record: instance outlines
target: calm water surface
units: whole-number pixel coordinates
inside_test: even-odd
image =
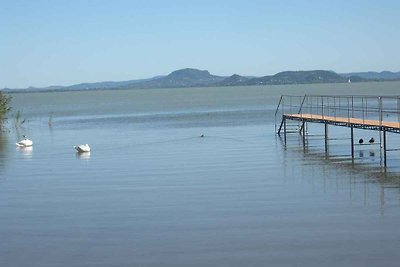
[[[400,243],[400,151],[390,152],[387,170],[381,168],[379,146],[357,146],[355,163],[351,164],[346,128],[330,128],[331,142],[328,156],[324,154],[323,127],[311,126],[306,148],[297,134],[289,135],[286,149],[280,138],[274,134],[274,113],[280,94],[398,94],[399,83],[383,83],[251,87],[166,89],[13,94],[13,109],[21,111],[26,122],[16,130],[11,117],[8,125],[9,131],[0,135],[0,266],[398,266]],[[34,141],[33,149],[17,149],[14,143],[25,133]],[[93,152],[80,155],[74,152],[73,145],[89,143]],[[390,147],[400,148],[400,135],[388,135]],[[357,130],[356,138],[377,137],[375,132]],[[49,128],[48,123],[51,113],[53,126]]]

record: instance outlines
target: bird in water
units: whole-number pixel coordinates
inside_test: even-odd
[[[360,140],[359,138],[359,144],[363,144],[364,142],[365,141],[361,138]]]
[[[204,136],[204,134],[201,134],[200,137],[203,138]]]
[[[24,139],[16,143],[17,146],[20,147],[29,147],[33,145],[33,142],[26,137],[28,136],[23,135],[23,137]]]
[[[81,153],[86,152],[90,152],[90,146],[87,144],[82,145],[74,146],[74,148],[75,148],[77,152]]]
[[[372,144],[376,141],[375,140],[372,136],[371,139],[369,141],[370,144]]]

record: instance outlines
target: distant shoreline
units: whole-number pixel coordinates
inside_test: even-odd
[[[98,90],[114,90],[119,89],[128,90],[164,88],[182,88],[205,87],[255,86],[276,85],[305,84],[355,83],[366,82],[400,81],[400,72],[391,72],[387,71],[379,72],[369,72],[345,73],[339,74],[333,71],[325,70],[293,71],[288,71],[280,72],[276,74],[259,77],[249,76],[243,76],[236,74],[229,76],[220,76],[211,74],[206,70],[202,70],[187,68],[174,71],[165,76],[156,76],[152,78],[135,80],[121,81],[112,81],[88,83],[83,83],[65,86],[32,87],[17,89],[9,88],[5,88],[0,91],[8,93],[23,92],[56,92],[75,91]]]
[[[196,88],[200,90],[203,88],[217,88],[226,87],[226,88],[230,87],[234,88],[235,87],[264,87],[287,86],[306,85],[329,84],[349,84],[344,82],[340,82],[332,83],[308,83],[286,84],[278,84],[256,85],[241,85],[219,86],[194,86],[182,87],[146,88],[104,88],[82,89],[18,89],[0,90],[0,92],[8,94],[13,94],[36,93],[57,93],[68,92],[101,91],[128,91],[133,90],[137,91],[142,90],[152,90],[157,89],[161,90],[166,89],[175,89]],[[365,84],[376,83],[383,83],[396,82],[400,82],[400,80],[382,80],[378,81],[370,80],[371,81],[353,82],[357,84],[367,83]]]

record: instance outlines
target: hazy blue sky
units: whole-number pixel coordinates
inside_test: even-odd
[[[145,78],[170,72],[177,69],[188,67],[206,69],[216,75],[230,75],[234,73],[245,75],[266,75],[285,70],[327,69],[342,72],[376,70],[400,71],[400,1],[320,1],[305,0],[287,1],[200,0],[138,1],[132,0],[86,1],[0,0],[0,87],[17,87],[59,85],[66,85],[83,82]]]

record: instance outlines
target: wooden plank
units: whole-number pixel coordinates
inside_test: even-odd
[[[343,123],[357,124],[365,126],[369,126],[378,127],[382,126],[384,127],[400,129],[400,123],[398,122],[394,122],[384,121],[380,122],[379,120],[366,120],[355,118],[335,117],[329,116],[325,116],[313,114],[285,114],[286,117],[291,118],[303,119],[312,120],[321,120],[330,122]]]

